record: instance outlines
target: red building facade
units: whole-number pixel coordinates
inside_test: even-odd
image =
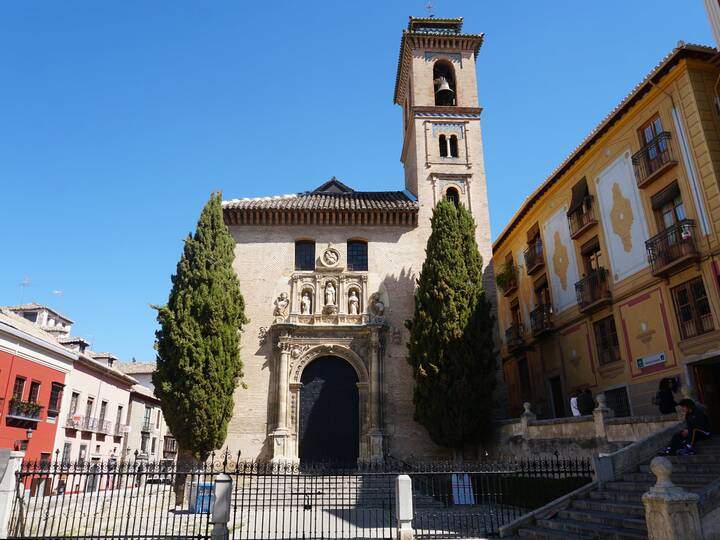
[[[71,369],[76,355],[63,347],[50,335],[35,327],[32,323],[4,310],[0,310],[0,447],[26,451],[26,460],[51,460],[60,419],[59,414],[67,375]]]

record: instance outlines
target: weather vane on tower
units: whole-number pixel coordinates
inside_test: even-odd
[[[433,6],[431,1],[428,1],[426,5],[426,9],[428,13],[428,17],[430,17],[430,18],[434,17],[433,10]]]

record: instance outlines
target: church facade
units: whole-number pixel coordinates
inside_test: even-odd
[[[444,196],[470,209],[477,225],[476,238],[484,261],[490,264],[492,255],[476,75],[476,60],[484,35],[462,33],[462,19],[411,18],[401,41],[394,100],[403,110],[404,133],[401,156],[406,179],[396,192],[357,192],[334,177],[313,190],[287,196],[223,201],[224,218],[236,243],[235,269],[239,277],[250,322],[243,331],[242,348],[246,386],[236,389],[236,409],[228,430],[227,447],[245,458],[345,462],[380,460],[384,455],[428,457],[443,452],[431,442],[425,429],[413,420],[413,372],[406,359],[408,332],[403,323],[413,315],[415,282],[423,263],[433,207]],[[484,278],[490,299],[495,298],[491,267]]]

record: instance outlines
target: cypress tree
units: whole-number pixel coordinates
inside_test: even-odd
[[[234,411],[233,394],[243,375],[240,353],[240,332],[247,321],[238,277],[232,267],[235,243],[223,220],[220,193],[211,196],[201,213],[194,236],[189,234],[185,241],[184,250],[172,279],[172,287],[167,305],[157,307],[160,328],[156,333],[157,367],[153,375],[156,396],[161,400],[163,413],[169,427],[181,450],[203,460],[215,449],[220,448],[226,439],[228,423]]]
[[[482,262],[475,238],[475,223],[467,209],[461,205],[456,206],[448,200],[441,200],[435,209],[431,221],[432,229],[416,291],[414,318],[406,323],[410,331],[408,362],[413,366],[415,419],[426,428],[435,444],[460,451],[465,445],[479,442],[489,430],[496,368],[493,340],[493,318],[482,285]]]

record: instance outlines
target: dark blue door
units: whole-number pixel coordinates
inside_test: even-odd
[[[344,465],[354,465],[357,461],[359,449],[359,403],[356,372],[350,364],[338,357],[322,357],[309,364],[304,370],[301,378],[302,386],[300,393],[299,458],[304,463],[331,462]]]

